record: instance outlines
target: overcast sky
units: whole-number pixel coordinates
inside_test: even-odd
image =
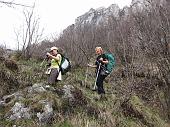
[[[125,6],[129,6],[131,2],[131,0],[36,0],[36,13],[40,18],[41,27],[45,28],[44,29],[44,37],[51,37],[51,35],[56,35],[58,34],[64,29],[68,26],[74,23],[76,18],[90,10],[90,8],[94,8],[95,9],[101,7],[106,7],[106,8],[112,4],[117,4],[121,8]],[[6,44],[8,48],[17,48],[15,35],[14,30],[19,29],[20,27],[23,23],[23,7],[20,7],[10,8],[1,4],[0,5],[0,14],[1,18],[0,23],[0,45],[2,45]],[[33,4],[35,0],[14,0],[15,3],[27,4],[28,5],[33,5]],[[6,1],[10,1],[8,0],[3,0]]]

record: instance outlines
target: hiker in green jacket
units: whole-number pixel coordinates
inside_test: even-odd
[[[98,56],[96,60],[95,65],[90,65],[88,64],[89,67],[93,67],[96,68],[96,81],[97,91],[100,96],[101,94],[101,98],[104,97],[105,91],[103,86],[103,82],[104,80],[107,76],[108,75],[104,72],[107,64],[108,64],[108,60],[107,59],[103,53],[103,49],[101,47],[97,47],[96,46],[95,51]]]
[[[50,74],[48,78],[48,83],[50,84],[54,84],[57,80],[57,79],[60,75],[60,81],[61,79],[61,75],[59,71],[59,66],[61,62],[61,56],[58,52],[58,48],[56,47],[51,47],[50,52],[49,52],[46,54],[51,63],[50,68],[51,72],[50,70]]]

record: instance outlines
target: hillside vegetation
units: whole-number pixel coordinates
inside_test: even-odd
[[[0,125],[3,127],[40,127],[45,127],[49,126],[54,127],[168,127],[170,118],[170,29],[170,4],[168,0],[133,0],[132,5],[121,9],[114,5],[112,5],[108,8],[93,9],[81,16],[77,18],[75,23],[69,26],[57,37],[53,41],[45,40],[37,44],[28,43],[22,51],[15,51],[8,55],[6,48],[0,48]],[[86,67],[88,63],[94,63],[95,57],[94,50],[96,46],[101,46],[107,52],[114,54],[116,61],[116,65],[112,72],[105,80],[104,85],[106,92],[106,100],[99,99],[97,93],[92,90],[95,80],[95,70]],[[44,74],[46,67],[42,62],[45,57],[46,53],[51,46],[56,46],[60,48],[61,52],[71,60],[72,67],[70,72],[63,76],[63,80],[52,86],[47,85],[47,75]]]
[[[92,127],[94,126],[99,127],[151,127],[167,127],[167,121],[162,107],[163,93],[154,87],[147,87],[150,82],[156,86],[161,87],[161,81],[144,77],[140,77],[136,76],[137,80],[135,87],[129,91],[128,78],[123,76],[119,66],[115,67],[114,72],[105,81],[106,94],[107,100],[99,100],[96,92],[91,90],[94,84],[95,78],[94,69],[75,67],[63,77],[63,81],[59,82],[52,86],[49,86],[46,82],[46,76],[43,69],[40,66],[41,62],[36,60],[22,61],[14,62],[16,61],[11,60],[16,67],[11,66],[7,66],[7,62],[1,62],[1,69],[0,73],[4,76],[1,75],[1,91],[0,114],[0,124],[2,127],[21,126],[27,127],[31,126],[36,127],[40,126],[69,127],[78,127],[76,126],[85,127],[85,126]]]

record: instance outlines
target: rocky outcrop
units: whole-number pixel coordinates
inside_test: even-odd
[[[30,119],[31,118],[31,114],[29,112],[30,109],[28,107],[24,106],[25,105],[19,102],[16,102],[9,112],[5,115],[7,119],[11,120],[24,119]]]
[[[65,85],[60,89],[40,83],[37,83],[32,86],[28,87],[23,90],[19,92],[14,93],[10,95],[7,95],[2,97],[0,103],[0,108],[6,111],[3,113],[2,117],[9,121],[25,119],[25,120],[34,119],[35,119],[35,115],[38,120],[40,125],[51,124],[55,116],[59,113],[67,114],[72,112],[73,114],[75,109],[76,111],[78,107],[79,108],[86,108],[88,109],[86,97],[83,95],[82,91],[75,87],[71,85]],[[59,111],[61,112],[55,112],[57,111],[55,110]]]
[[[91,8],[88,12],[78,17],[75,21],[75,25],[81,25],[89,23],[90,24],[99,25],[101,23],[105,23],[105,22],[107,23],[109,16],[111,16],[118,17],[119,15],[120,8],[117,6],[119,5],[113,4],[107,8],[102,7],[95,9]]]

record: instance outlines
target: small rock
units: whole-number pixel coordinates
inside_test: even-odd
[[[31,115],[29,113],[29,109],[24,107],[25,106],[21,103],[17,102],[15,104],[10,111],[12,112],[10,116],[8,117],[10,120],[14,120],[23,118],[26,119],[30,119],[31,117]]]

